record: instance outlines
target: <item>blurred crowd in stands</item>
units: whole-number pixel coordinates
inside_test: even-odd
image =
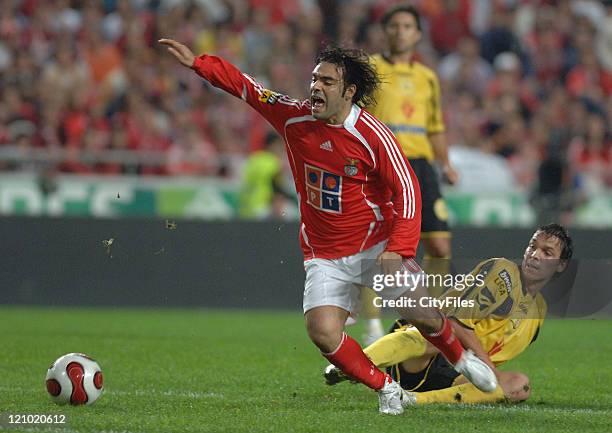
[[[385,49],[384,37],[377,21],[385,9],[398,1],[376,0],[3,0],[0,6],[0,170],[50,170],[68,173],[240,176],[238,168],[252,152],[261,148],[269,128],[244,102],[219,92],[180,66],[156,42],[159,37],[171,37],[189,45],[197,53],[213,53],[228,59],[272,89],[306,98],[314,59],[319,48],[328,41],[361,47],[371,54]],[[612,187],[612,155],[610,127],[612,123],[612,1],[576,0],[412,0],[423,14],[424,36],[419,48],[419,59],[439,72],[448,137],[458,165],[479,170],[478,164],[470,164],[482,157],[484,171],[502,161],[513,188],[538,189],[541,196],[564,189],[603,189]]]

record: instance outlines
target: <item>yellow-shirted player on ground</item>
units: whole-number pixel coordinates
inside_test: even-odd
[[[458,179],[458,175],[450,164],[441,107],[439,82],[434,71],[413,59],[416,45],[422,37],[419,13],[413,6],[401,5],[388,10],[380,20],[387,39],[388,51],[371,57],[383,84],[375,96],[376,105],[366,108],[390,128],[397,138],[419,181],[422,197],[422,214],[421,239],[425,249],[423,268],[429,274],[446,275],[450,269],[451,245],[449,228],[447,222],[448,212],[441,194],[437,174],[432,165],[433,160],[438,162],[447,181],[453,185]],[[362,295],[363,315],[366,319],[365,344],[370,343],[384,334],[378,311],[372,304],[374,293],[366,289]],[[431,295],[441,295],[442,287],[430,287]]]
[[[529,378],[524,373],[501,371],[497,367],[521,354],[537,337],[547,311],[546,303],[540,292],[556,275],[564,271],[573,253],[572,241],[565,228],[557,224],[551,224],[541,227],[534,233],[524,253],[521,266],[503,258],[491,258],[480,263],[471,271],[475,284],[465,287],[461,290],[451,289],[438,299],[448,299],[447,306],[440,309],[453,320],[456,335],[493,369],[498,379],[498,387],[493,393],[484,393],[480,391],[455,372],[446,359],[413,328],[399,321],[394,326],[391,332],[366,348],[364,352],[379,368],[386,367],[395,380],[405,389],[412,404],[445,403],[482,403],[507,401],[516,402],[526,400],[530,394]],[[325,376],[328,384],[334,384],[346,379],[331,365],[326,369]]]

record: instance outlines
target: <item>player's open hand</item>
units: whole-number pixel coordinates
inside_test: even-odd
[[[457,172],[450,164],[445,164],[442,168],[443,175],[445,180],[451,185],[455,185],[458,181],[459,180],[459,176]]]
[[[181,64],[187,67],[191,67],[195,60],[195,56],[191,50],[187,46],[172,39],[165,39],[165,38],[158,41],[161,44],[166,45],[169,52],[174,55]]]

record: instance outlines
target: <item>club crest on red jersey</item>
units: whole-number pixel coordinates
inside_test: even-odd
[[[305,163],[305,175],[306,185],[307,203],[320,210],[335,213],[341,213],[341,204],[342,176],[334,174],[317,167]]]
[[[357,165],[359,161],[358,159],[348,158],[346,158],[347,163],[344,167],[345,174],[348,176],[354,176],[358,174],[358,169]]]

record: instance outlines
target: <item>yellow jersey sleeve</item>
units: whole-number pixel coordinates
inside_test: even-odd
[[[446,315],[454,318],[470,329],[474,329],[481,321],[490,319],[499,320],[509,317],[511,313],[517,304],[517,296],[520,296],[520,289],[515,289],[515,285],[520,285],[520,280],[518,267],[515,263],[503,258],[494,258],[479,263],[471,272],[473,284],[468,285],[461,291],[454,289],[446,293],[444,297],[452,296],[460,298],[458,302],[452,303],[451,307],[442,309]]]
[[[441,95],[439,81],[435,73],[431,72],[429,79],[431,90],[429,97],[430,108],[428,111],[430,115],[427,119],[427,130],[428,134],[440,133],[444,132],[445,128],[441,106]]]

